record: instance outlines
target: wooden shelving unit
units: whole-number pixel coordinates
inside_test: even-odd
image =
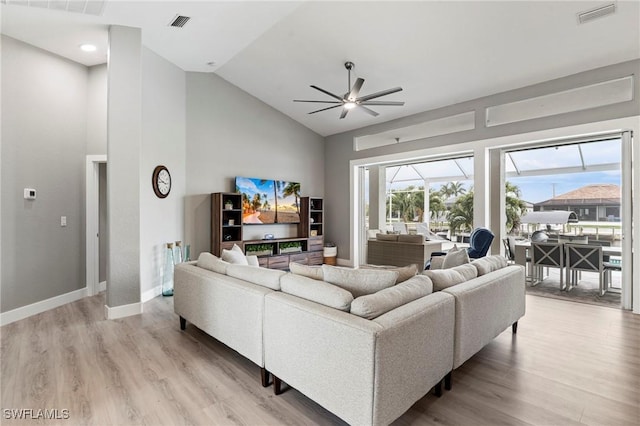
[[[310,265],[319,265],[323,263],[324,231],[323,214],[323,199],[314,197],[300,197],[300,222],[298,226],[298,237],[266,240],[243,240],[242,233],[242,199],[240,193],[213,193],[211,204],[211,241],[212,253],[217,256],[221,255],[223,249],[231,249],[235,243],[247,254],[253,254],[252,247],[257,247],[266,251],[257,253],[260,266],[276,269],[288,270],[290,261]],[[300,243],[300,251],[287,246],[292,243]]]
[[[212,220],[211,225],[211,237],[212,253],[217,256],[221,255],[223,249],[231,249],[235,243],[242,248],[243,247],[242,226],[242,199],[240,194],[236,193],[214,193],[211,200],[212,206],[211,216]]]

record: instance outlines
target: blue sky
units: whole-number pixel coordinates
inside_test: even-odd
[[[522,192],[522,199],[529,202],[535,203],[547,200],[553,197],[554,183],[556,196],[590,184],[603,184],[603,183],[620,185],[621,181],[621,176],[620,171],[610,171],[606,172],[595,172],[555,175],[515,178],[511,178],[508,180],[518,186]]]

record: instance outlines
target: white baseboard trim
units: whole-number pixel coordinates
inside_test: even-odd
[[[0,314],[0,327],[11,323],[40,313],[81,299],[87,296],[87,287],[57,296],[25,306],[8,311]]]
[[[99,283],[99,286],[98,291],[101,292],[106,291],[106,281],[103,281]]]
[[[344,259],[340,258],[338,258],[337,257],[336,262],[338,266],[353,267],[351,260]]]
[[[113,307],[105,306],[105,315],[106,319],[111,320],[125,317],[140,314],[143,312],[143,306],[141,302],[135,303]]]
[[[141,302],[144,303],[162,294],[162,287],[161,285],[153,288],[142,293],[141,298]]]

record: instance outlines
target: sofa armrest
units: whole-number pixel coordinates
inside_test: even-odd
[[[368,320],[283,293],[272,293],[265,298],[265,368],[284,381],[341,418],[351,424],[387,424],[396,419],[422,397],[452,369],[453,343],[454,298],[447,294],[433,294],[404,305],[373,320]]]
[[[373,320],[384,327],[377,335],[375,363],[374,424],[389,424],[405,412],[447,374],[453,369],[453,344],[455,313],[455,300],[450,294],[439,292],[421,298],[391,311]]]
[[[453,367],[457,368],[525,314],[525,286],[524,267],[517,265],[512,265],[443,290],[455,297],[455,315],[454,358]]]
[[[201,268],[191,264],[185,263],[176,266],[174,278],[174,312],[205,332],[238,352],[261,367],[264,366],[263,351],[263,308],[265,295],[273,292],[273,290]],[[238,328],[236,320],[242,318],[243,326]]]

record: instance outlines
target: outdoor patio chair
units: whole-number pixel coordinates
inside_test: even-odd
[[[563,270],[565,265],[564,244],[559,243],[531,242],[532,262],[532,271],[533,275],[532,286],[539,284],[543,279],[542,275],[544,267],[549,268],[558,268],[560,271],[560,290],[564,290],[565,288],[563,277]]]
[[[605,269],[603,259],[603,251],[602,246],[596,245],[565,243],[566,263],[566,269],[567,289],[570,290],[573,286],[577,285],[578,272],[594,272],[599,274],[599,294],[602,295],[606,291],[605,278]]]
[[[402,222],[395,222],[397,223],[392,223],[393,231],[400,234],[407,234],[408,232],[406,223]]]
[[[486,256],[489,249],[494,238],[494,235],[488,228],[479,227],[474,229],[470,236],[469,242],[470,246],[467,250],[468,254],[471,259],[475,259],[480,258]]]

